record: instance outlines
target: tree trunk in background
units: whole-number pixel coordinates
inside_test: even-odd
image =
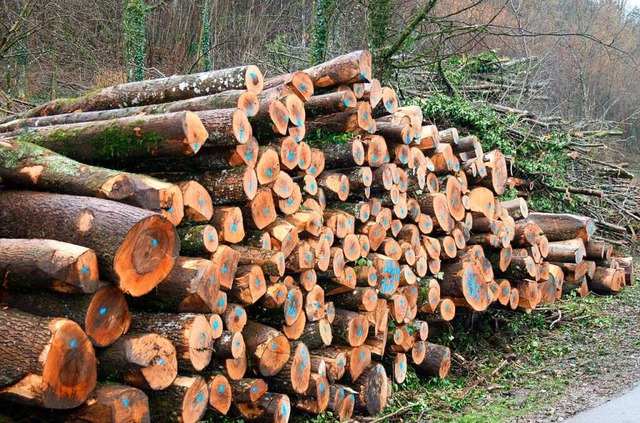
[[[139,81],[144,79],[146,52],[146,39],[147,17],[149,9],[144,0],[125,0],[125,7],[123,20],[124,36],[124,49],[123,54],[127,69],[127,81]]]
[[[369,0],[367,8],[367,41],[370,50],[376,60],[383,47],[387,44],[389,37],[389,31],[392,9],[391,0]],[[376,70],[382,81],[387,81],[390,75],[389,69],[385,67],[378,67],[377,65]]]
[[[335,0],[315,0],[315,10],[314,23],[311,38],[311,54],[310,63],[312,66],[322,62],[325,60],[329,34],[329,21],[331,17]]]

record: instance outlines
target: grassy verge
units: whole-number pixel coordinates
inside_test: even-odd
[[[579,410],[566,407],[565,402],[579,403],[566,396],[594,393],[591,386],[598,384],[606,377],[614,377],[615,388],[621,389],[632,375],[637,358],[628,353],[639,349],[640,339],[637,321],[640,309],[640,285],[624,288],[619,295],[608,297],[592,295],[583,299],[570,295],[553,305],[546,305],[529,315],[500,310],[492,310],[480,315],[468,316],[454,326],[440,328],[435,338],[436,342],[450,345],[454,351],[454,367],[446,380],[426,380],[411,374],[403,386],[394,386],[396,393],[382,416],[368,420],[383,421],[501,422],[519,420],[532,415],[560,418]]]

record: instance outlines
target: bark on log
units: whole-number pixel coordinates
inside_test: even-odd
[[[0,219],[4,223],[0,229],[0,236],[18,238],[49,238],[82,245],[92,249],[96,252],[100,272],[102,276],[114,282],[126,293],[137,296],[147,293],[169,274],[178,255],[179,241],[176,231],[172,224],[160,216],[149,211],[100,199],[23,191],[19,192],[8,191],[0,193]]]
[[[156,391],[149,392],[149,398],[151,417],[152,421],[174,422],[187,423],[196,423],[202,418],[208,407],[209,393],[208,386],[204,378],[199,376],[193,377],[185,377],[179,376],[175,380],[166,390]]]
[[[121,381],[129,385],[146,390],[159,390],[166,389],[177,378],[178,366],[175,347],[169,340],[157,334],[150,333],[148,334],[126,334],[108,348],[100,350],[98,354],[100,365],[98,369],[101,378],[117,381]]]
[[[40,290],[47,289],[58,292],[69,293],[93,293],[99,288],[98,277],[98,265],[95,253],[88,248],[53,240],[25,239],[0,239],[0,278],[3,282],[4,287],[11,290]]]
[[[140,423],[150,423],[150,414],[148,400],[146,394],[138,389],[128,386],[122,385],[113,385],[100,387],[93,392],[83,405],[65,417],[66,421],[78,421],[90,423],[117,423],[121,422]]]
[[[127,83],[105,88],[101,90],[89,93],[76,99],[57,99],[37,107],[25,113],[22,117],[31,117],[53,115],[83,111],[115,109],[130,106],[170,102],[233,89],[245,89],[258,93],[262,90],[264,79],[259,69],[255,66],[250,65],[188,75],[179,75],[158,79]]]
[[[0,310],[0,317],[4,323],[0,328],[0,367],[0,398],[29,405],[55,409],[65,409],[77,407],[86,400],[96,384],[96,361],[93,347],[87,336],[77,324],[69,320],[57,318],[50,319],[38,317],[11,309]]]

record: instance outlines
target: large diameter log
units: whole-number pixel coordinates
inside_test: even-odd
[[[29,405],[55,409],[65,409],[77,407],[86,400],[96,384],[97,373],[94,349],[87,336],[77,324],[69,320],[57,318],[50,319],[38,317],[10,309],[0,310],[0,319],[4,322],[0,327],[0,398]]]
[[[179,368],[188,371],[201,371],[209,364],[212,354],[212,329],[207,318],[203,315],[186,313],[179,314],[159,313],[152,314],[148,313],[133,313],[130,330],[131,334],[140,333],[157,333],[171,341],[176,349]]]
[[[209,391],[207,383],[205,379],[199,376],[193,377],[184,377],[180,376],[165,390],[149,392],[149,401],[152,421],[191,423],[196,423],[202,418],[207,409],[209,401]]]
[[[81,407],[75,410],[68,416],[67,421],[79,421],[89,423],[117,423],[121,422],[136,423],[150,423],[150,416],[148,399],[145,393],[140,390],[133,387],[122,385],[112,385],[101,387],[95,390]]]
[[[27,134],[17,135],[21,140],[42,146],[72,159],[87,163],[131,162],[136,159],[157,156],[169,156],[192,155],[198,152],[207,139],[208,134],[201,120],[195,113],[186,111],[163,115],[137,116],[106,121],[101,121],[37,128],[33,128]]]
[[[593,277],[588,279],[588,285],[590,290],[605,293],[618,292],[624,283],[624,271],[619,269],[597,267]]]
[[[82,111],[102,110],[161,103],[186,99],[220,92],[233,89],[245,89],[259,93],[262,89],[264,79],[259,69],[253,65],[244,66],[188,75],[178,75],[165,78],[120,84],[87,94],[75,99],[57,99],[37,107],[24,114],[23,117],[31,117],[61,114]]]
[[[65,317],[79,324],[94,345],[100,347],[105,347],[113,343],[128,330],[130,322],[130,315],[128,305],[123,293],[117,287],[106,285],[93,294],[81,295],[75,295],[57,294],[37,291],[26,294],[11,292],[7,293],[7,303],[11,307],[43,317]]]
[[[100,199],[23,191],[19,192],[0,192],[0,220],[4,223],[0,229],[0,236],[16,238],[48,238],[82,245],[95,251],[101,276],[114,282],[126,293],[136,296],[143,295],[152,289],[169,274],[177,258],[180,245],[176,230],[170,222],[159,215],[139,208]]]
[[[92,293],[98,289],[98,265],[95,253],[88,248],[53,240],[25,239],[0,239],[0,277],[5,288],[12,290],[37,290],[48,289],[53,291],[71,293]]]
[[[0,176],[6,184],[45,191],[76,195],[104,198],[159,212],[172,209],[168,215],[176,225],[182,219],[182,199],[177,186],[148,177],[82,164],[40,146],[16,139],[0,141]]]
[[[288,339],[280,332],[270,327],[252,321],[248,321],[242,332],[245,342],[247,350],[247,354],[251,367],[259,374],[266,377],[272,376],[278,373],[282,369],[289,359],[291,351]]]
[[[114,381],[121,381],[129,385],[146,390],[159,390],[166,389],[177,378],[178,366],[175,347],[169,340],[155,333],[148,334],[128,334],[122,337],[109,347],[98,352],[98,358],[100,362],[99,370],[101,377]]]
[[[527,220],[536,223],[540,228],[549,241],[561,241],[576,238],[580,238],[586,242],[590,240],[591,236],[595,233],[596,227],[594,220],[588,217],[568,214],[536,213],[528,214]]]

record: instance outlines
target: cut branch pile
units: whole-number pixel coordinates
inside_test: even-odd
[[[482,312],[492,305],[530,311],[542,302],[553,302],[565,292],[614,292],[632,281],[632,258],[614,257],[609,244],[592,240],[595,222],[583,216],[529,213],[525,200],[499,201],[509,181],[505,157],[498,151],[485,152],[475,137],[459,137],[457,131],[423,124],[419,108],[399,106],[394,91],[373,79],[370,54],[360,50],[306,70],[265,80],[254,66],[215,71],[213,76],[184,76],[114,87],[74,100],[54,101],[1,126],[0,150],[0,260],[4,324],[0,329],[0,399],[58,411],[60,419],[102,422],[137,421],[198,421],[206,413],[285,423],[294,411],[321,413],[329,409],[341,420],[382,411],[391,393],[391,382],[403,383],[409,364],[424,375],[445,378],[451,365],[450,348],[428,342],[429,323],[454,319],[456,306]],[[345,143],[304,142],[305,133],[344,134]],[[120,383],[96,388],[97,381]]]

